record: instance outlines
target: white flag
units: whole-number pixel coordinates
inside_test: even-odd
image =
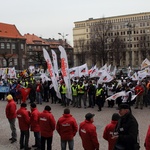
[[[57,77],[59,76],[58,69],[57,55],[56,54],[54,50],[51,50],[52,52],[53,61],[54,71],[56,73]]]
[[[102,84],[100,83],[106,83],[107,81],[107,83],[113,80],[114,79],[107,71],[103,70],[101,70],[101,74],[99,79],[98,82],[98,83]],[[99,73],[100,75],[100,72]]]
[[[75,77],[79,77],[79,67],[74,67],[69,69],[70,79],[74,78]]]
[[[8,74],[9,78],[12,78],[10,79],[15,78],[16,78],[16,72],[14,66],[13,68],[9,68],[7,76]]]
[[[147,58],[142,62],[141,67],[141,69],[143,69],[149,66],[150,66],[150,62]]]
[[[104,66],[99,69],[99,70],[103,70],[107,71],[107,64],[104,65]]]
[[[137,81],[138,79],[137,73],[136,72],[130,77],[133,81]]]
[[[113,95],[107,98],[106,100],[115,100],[119,97],[127,95],[125,93],[125,91],[121,91],[121,92],[116,93]]]
[[[67,98],[72,100],[72,96],[71,85],[69,74],[69,70],[68,61],[65,49],[61,46],[58,47],[61,53],[61,70],[64,80],[65,83],[67,87],[67,91],[66,96]]]
[[[88,69],[87,64],[85,64],[80,66],[79,67],[79,77],[86,76],[88,76]]]
[[[48,72],[49,72],[52,82],[54,86],[54,88],[56,92],[58,98],[61,98],[60,93],[58,87],[58,82],[57,82],[55,74],[53,68],[51,60],[47,51],[45,51],[47,50],[43,48],[43,54],[45,59],[47,63]]]
[[[91,70],[89,74],[90,76],[90,78],[96,77],[97,71],[98,73],[98,68],[96,66],[96,65],[89,70]]]

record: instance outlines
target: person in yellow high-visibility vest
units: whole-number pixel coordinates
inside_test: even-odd
[[[77,103],[78,101],[78,89],[77,82],[75,80],[71,88],[72,90],[72,101],[73,107],[78,107]]]
[[[85,88],[83,83],[81,81],[78,86],[78,108],[81,108],[81,100],[83,100],[84,106],[85,109],[86,107],[86,101],[84,97]]]
[[[67,103],[66,95],[67,91],[67,86],[66,88],[65,82],[62,82],[62,85],[60,87],[60,91],[62,100],[62,104],[61,105],[66,107]]]
[[[101,111],[103,100],[104,91],[101,84],[99,84],[97,89],[96,90],[96,103],[98,106],[98,111]]]

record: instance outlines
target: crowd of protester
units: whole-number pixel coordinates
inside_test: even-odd
[[[29,129],[34,132],[35,142],[33,146],[38,150],[45,150],[45,143],[47,140],[47,150],[53,149],[52,148],[53,131],[56,129],[61,137],[61,149],[66,150],[66,145],[68,142],[69,150],[73,150],[74,146],[73,138],[78,130],[78,127],[75,118],[70,114],[70,110],[66,106],[75,107],[78,109],[82,108],[86,109],[90,107],[91,108],[97,108],[99,112],[105,109],[104,105],[112,109],[116,104],[120,114],[120,110],[128,110],[120,117],[116,114],[113,115],[111,125],[106,126],[104,133],[103,138],[108,141],[109,145],[109,150],[117,150],[116,143],[120,140],[124,148],[126,143],[121,141],[128,139],[128,143],[132,142],[135,144],[131,146],[123,149],[128,150],[138,150],[139,148],[137,145],[138,128],[138,124],[135,119],[132,115],[131,108],[133,105],[135,109],[142,109],[150,105],[150,81],[148,78],[141,81],[133,81],[129,78],[117,80],[114,80],[108,83],[98,83],[97,77],[91,79],[87,77],[75,78],[71,80],[72,100],[68,99],[66,96],[68,87],[66,86],[64,81],[60,77],[59,81],[59,91],[61,95],[61,99],[56,96],[56,92],[53,85],[51,81],[36,80],[32,77],[28,78],[24,78],[21,80],[12,79],[14,80],[1,80],[1,86],[10,86],[10,93],[0,93],[0,99],[3,100],[7,99],[8,103],[6,107],[6,115],[9,121],[12,132],[11,143],[16,142],[16,138],[15,119],[17,117],[19,122],[20,134],[20,149],[24,149],[27,150],[32,149],[28,146],[29,138]],[[93,124],[93,120],[94,114],[88,113],[85,117],[85,121],[79,125],[79,134],[81,137],[84,150],[96,150],[100,149],[95,127]],[[42,105],[43,103],[54,104],[59,103],[64,107],[65,107],[63,116],[56,122],[49,105],[46,105],[42,113],[39,112],[36,106],[38,104]],[[131,127],[135,128],[136,126],[136,131],[131,135],[127,131],[125,133],[119,130],[120,123],[118,126],[118,120],[122,120],[119,123],[123,120],[122,116],[126,115],[127,113],[131,121],[131,122],[130,127],[133,122],[132,121],[133,119],[135,124]],[[26,88],[30,89],[27,99],[30,104],[31,108],[30,112],[26,110],[27,104],[22,100],[23,94],[22,96],[21,88]],[[115,99],[110,99],[106,101],[106,99],[116,93],[121,91],[125,91],[125,95],[119,97]],[[149,130],[148,130],[145,142],[145,146],[147,150],[150,149],[148,137],[149,139],[150,134]],[[113,134],[109,135],[111,131],[112,134],[115,129],[121,135],[114,136]],[[20,109],[16,111],[16,103],[20,102],[21,106]],[[136,94],[136,99],[131,97]],[[126,130],[132,130],[129,126]],[[124,123],[122,123],[123,129],[124,127]],[[123,137],[126,135],[128,137]],[[90,135],[89,137],[86,135]]]

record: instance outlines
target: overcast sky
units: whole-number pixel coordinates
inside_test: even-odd
[[[86,20],[90,18],[97,18],[122,15],[137,13],[146,12],[150,12],[150,0],[0,0],[0,22],[11,24],[15,24],[18,29],[22,35],[28,33],[43,37],[44,38],[53,38],[57,39],[62,38],[58,33],[62,33],[63,35],[70,34],[66,38],[72,46],[73,40],[73,32],[74,22],[79,21]]]

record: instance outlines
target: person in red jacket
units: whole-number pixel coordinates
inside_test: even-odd
[[[53,115],[50,111],[51,111],[51,107],[47,105],[48,106],[45,106],[44,110],[41,114],[40,112],[39,119],[40,128],[41,138],[41,150],[45,150],[45,143],[47,140],[47,150],[51,150],[52,149],[52,145],[53,131],[55,130],[56,122]]]
[[[11,143],[15,143],[13,142],[17,141],[17,136],[15,124],[17,114],[16,116],[16,104],[14,100],[13,99],[12,95],[9,94],[6,98],[7,102],[8,102],[6,106],[5,113],[6,111],[6,116],[9,122],[11,130],[12,131],[11,135],[12,137],[8,140],[11,140]]]
[[[141,81],[138,81],[138,85],[136,86],[134,90],[135,90],[135,94],[137,95],[136,98],[136,104],[135,109],[137,109],[140,102],[140,108],[143,109],[143,98],[144,92],[144,88]]]
[[[70,109],[66,108],[65,110],[64,108],[64,113],[62,117],[60,117],[57,123],[56,128],[56,129],[59,134],[61,138],[61,150],[66,150],[66,146],[68,142],[69,148],[69,150],[73,150],[74,148],[74,139],[73,139],[76,134],[76,133],[78,129],[78,127],[75,119],[70,113]]]
[[[150,125],[149,128],[148,128],[146,136],[144,145],[146,150],[150,150]]]
[[[116,139],[111,137],[113,137],[113,134],[117,123],[120,117],[118,113],[114,113],[112,116],[112,118],[111,123],[110,123],[107,125],[106,126],[103,133],[103,138],[108,141],[108,150],[113,150],[114,148],[115,142],[116,144]]]
[[[30,117],[31,123],[31,131],[35,132],[34,133],[35,140],[35,144],[31,146],[33,147],[37,147],[37,149],[35,150],[40,150],[41,148],[41,139],[40,132],[39,117],[39,112],[37,108],[35,103],[31,103],[30,105],[31,111],[31,119]]]
[[[20,149],[30,150],[32,148],[28,147],[29,137],[30,119],[30,114],[28,110],[27,112],[26,106],[27,108],[27,104],[26,103],[22,103],[20,109],[17,110],[17,116],[19,124],[20,132],[21,132],[20,137]]]
[[[82,143],[84,150],[99,150],[99,144],[96,131],[96,127],[93,125],[94,119],[93,120],[94,114],[88,113],[85,115],[86,120],[81,123],[80,122],[79,129],[79,134],[82,140]]]

